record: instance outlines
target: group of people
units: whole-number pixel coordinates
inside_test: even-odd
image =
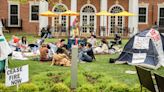
[[[54,65],[70,66],[71,64],[71,56],[70,58],[71,52],[71,48],[66,44],[65,39],[60,39],[56,42],[46,44],[44,43],[45,37],[45,33],[44,36],[36,41],[36,43],[30,44],[29,45],[26,36],[22,36],[21,38],[18,37],[13,35],[11,40],[9,42],[10,47],[15,51],[27,53],[25,52],[32,52],[34,53],[39,52],[39,60],[44,62],[48,61],[52,61],[52,65],[56,64]],[[74,38],[75,40],[75,45],[78,45],[79,49],[78,58],[79,56],[79,61],[90,62],[91,62],[96,59],[94,55],[95,54],[102,54],[109,53],[109,49],[113,48],[113,46],[117,44],[121,44],[121,37],[117,35],[115,36],[114,41],[110,41],[111,45],[110,46],[106,38],[102,38],[100,43],[98,43],[98,40],[97,40],[95,35],[91,35],[88,39],[86,38],[80,39],[84,41],[80,42],[78,42],[80,38],[76,37]]]
[[[92,36],[88,39],[87,43],[88,41],[91,45],[92,43],[92,46],[94,54],[103,54],[110,53],[110,49],[115,49],[114,46],[117,45],[121,45],[122,43],[121,37],[119,35],[115,34],[114,40],[109,42],[109,40],[108,42],[106,38],[102,38],[100,43],[98,42],[95,35],[90,35]]]

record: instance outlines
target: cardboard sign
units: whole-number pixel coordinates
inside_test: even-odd
[[[149,45],[150,37],[143,37],[135,36],[133,47],[135,49],[149,49]]]
[[[143,63],[145,61],[146,57],[147,54],[145,53],[133,53],[133,56],[132,63]]]
[[[29,70],[28,72],[29,68],[28,65],[26,65],[12,69],[6,69],[5,76],[6,74],[5,78],[6,76],[5,81],[5,85],[7,86],[11,86],[16,85],[26,82],[30,81],[29,80]]]

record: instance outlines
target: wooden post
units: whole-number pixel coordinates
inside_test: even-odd
[[[73,88],[73,89],[77,88],[77,77],[78,63],[78,45],[73,45],[72,48],[72,54],[71,67],[71,88]]]

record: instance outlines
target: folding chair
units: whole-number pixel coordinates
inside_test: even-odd
[[[154,74],[158,88],[159,92],[164,92],[164,77],[160,76],[161,75]]]
[[[144,87],[151,91],[152,92],[157,92],[155,88],[151,74],[151,71],[145,69],[138,66],[135,66],[138,76],[140,82],[141,88],[141,92],[142,92],[142,87]]]

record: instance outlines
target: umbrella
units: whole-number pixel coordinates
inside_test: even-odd
[[[122,11],[122,12],[114,14],[116,16],[136,16],[134,15],[136,14],[132,13],[126,11]]]
[[[55,17],[59,15],[55,13],[48,10],[48,11],[40,13],[39,15],[41,16],[50,17]]]
[[[116,20],[117,21],[118,16],[125,16],[123,17],[128,16],[135,16],[136,14],[125,11],[122,11],[122,12],[114,14],[116,17],[117,15]],[[116,21],[115,23],[117,23]],[[117,25],[115,27],[118,25],[114,24]]]
[[[61,13],[62,16],[69,16],[67,17],[74,16],[79,16],[80,14],[76,12],[70,10],[66,10],[68,11]],[[68,38],[69,36],[69,31],[68,33]],[[70,27],[67,29],[69,29],[70,32]],[[69,19],[68,17],[68,21],[69,23]],[[68,25],[70,26],[70,24]]]
[[[79,16],[80,14],[76,12],[70,11],[72,10],[67,10],[67,11],[60,14],[63,16]]]
[[[112,16],[114,15],[106,11],[102,11],[98,13],[95,14],[98,16]]]
[[[57,16],[59,15],[55,13],[50,11],[45,11],[47,12],[43,12],[38,15],[42,16],[53,17]]]
[[[104,21],[104,16],[114,16],[114,14],[112,14],[106,11],[102,11],[98,13],[96,13],[96,16],[103,16],[103,25],[104,27],[104,23],[105,19]],[[105,29],[104,30],[105,32]],[[104,34],[103,33],[103,35],[104,35]]]

